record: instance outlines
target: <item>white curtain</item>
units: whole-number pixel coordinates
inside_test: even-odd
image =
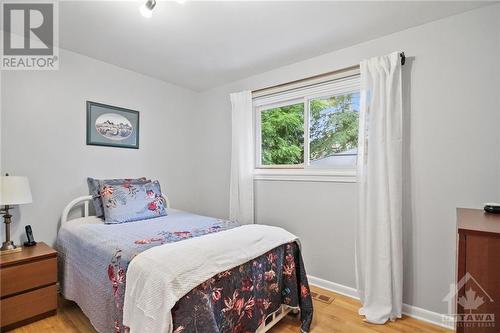
[[[237,93],[230,94],[232,106],[232,147],[231,164],[230,187],[230,219],[235,220],[242,224],[247,224],[254,223],[253,177],[254,159],[254,144],[252,95],[250,90]]]
[[[360,103],[358,167],[359,199],[359,207],[356,240],[356,273],[358,291],[363,307],[358,311],[369,322],[379,324],[401,317],[402,307],[402,279],[403,275],[402,240],[402,97],[401,66],[398,51],[389,55],[365,60],[360,64],[361,80],[361,98]]]

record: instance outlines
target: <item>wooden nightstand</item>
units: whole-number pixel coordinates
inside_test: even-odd
[[[25,247],[20,252],[2,255],[0,257],[0,318],[2,331],[11,329],[56,314],[57,308],[57,252],[53,249],[44,243],[39,243],[32,247]]]

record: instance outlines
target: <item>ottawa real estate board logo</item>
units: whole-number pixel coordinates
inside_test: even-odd
[[[2,1],[1,6],[2,14],[1,53],[0,70],[56,70],[59,66],[58,33],[58,3],[54,1],[35,1],[31,2],[7,1]]]
[[[442,301],[448,302],[448,314],[443,316],[443,322],[448,326],[454,326],[458,328],[470,329],[472,331],[479,330],[482,332],[498,332],[495,315],[493,309],[495,301],[471,274],[468,271],[457,284],[450,284],[450,291]]]

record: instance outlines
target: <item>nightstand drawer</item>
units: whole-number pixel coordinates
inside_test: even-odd
[[[21,292],[38,287],[56,283],[57,279],[57,258],[50,258],[31,262],[24,264],[20,264],[4,268],[0,272],[1,297]]]
[[[50,286],[38,289],[25,293],[3,299],[0,302],[2,314],[1,319],[1,325],[2,327],[28,319],[52,312],[55,312],[57,308],[57,293],[56,284]]]

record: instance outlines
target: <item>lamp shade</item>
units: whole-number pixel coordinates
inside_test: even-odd
[[[32,197],[29,182],[27,177],[17,176],[0,176],[0,205],[15,205],[31,203],[32,201]]]

